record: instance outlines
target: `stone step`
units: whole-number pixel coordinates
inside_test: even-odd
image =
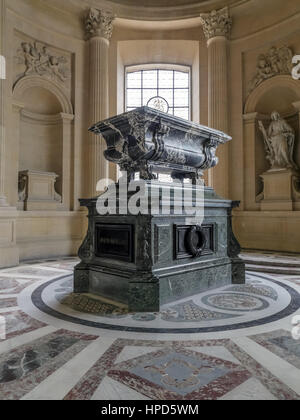
[[[256,264],[250,263],[252,264],[246,264],[246,270],[249,271],[259,272],[276,274],[293,275],[300,275],[300,267],[287,267],[271,265]]]
[[[259,265],[273,267],[280,267],[291,268],[300,269],[300,261],[298,262],[288,262],[285,260],[279,260],[281,259],[273,260],[261,260],[251,259],[243,257],[241,257],[245,263],[249,265],[253,264],[259,266]]]
[[[300,255],[296,254],[292,255],[292,254],[283,255],[285,254],[271,254],[273,253],[267,254],[245,253],[241,253],[240,257],[241,257],[246,264],[250,264],[266,266],[275,267],[280,267],[295,268],[300,269]]]

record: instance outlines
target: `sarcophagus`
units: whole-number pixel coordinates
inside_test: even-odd
[[[161,305],[227,284],[245,282],[245,266],[238,256],[240,248],[232,230],[231,211],[238,203],[218,197],[212,188],[204,187],[201,181],[202,171],[217,165],[216,148],[231,139],[226,134],[146,107],[142,107],[96,124],[89,130],[104,137],[107,144],[105,158],[119,165],[124,174],[118,182],[111,185],[108,190],[97,198],[79,200],[81,205],[87,207],[89,212],[89,224],[86,237],[79,251],[81,263],[75,267],[74,290],[78,293],[93,293],[128,306],[129,310],[141,312],[158,311]],[[132,211],[131,204],[138,201],[145,204],[138,211]],[[139,198],[134,200],[136,181]],[[169,179],[165,176],[161,179],[161,173],[170,175]],[[104,204],[110,203],[106,212]],[[154,210],[153,201],[157,204]]]
[[[127,113],[110,118],[91,127],[90,131],[103,136],[107,144],[107,149],[104,153],[106,159],[119,165],[122,170],[127,171],[130,176],[139,171],[141,179],[151,179],[155,178],[154,172],[170,172],[173,178],[183,177],[198,178],[202,176],[202,171],[214,167],[218,162],[216,155],[216,150],[219,145],[231,140],[229,136],[223,133],[170,115],[147,107],[141,107]]]

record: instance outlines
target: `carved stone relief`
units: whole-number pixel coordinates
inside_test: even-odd
[[[23,72],[16,75],[15,83],[25,76],[36,75],[44,77],[62,84],[66,84],[71,78],[70,63],[67,57],[62,55],[58,55],[48,46],[42,43],[35,41],[23,41],[18,49],[15,57],[18,68],[23,68]]]
[[[285,46],[278,48],[273,46],[266,54],[260,54],[257,60],[256,73],[250,82],[248,94],[249,94],[258,86],[265,80],[266,80],[277,75],[282,75],[291,74],[293,66],[292,61],[293,53],[291,49]]]

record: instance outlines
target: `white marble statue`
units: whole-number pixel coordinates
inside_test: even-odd
[[[298,169],[298,168],[293,159],[295,137],[295,133],[293,129],[280,115],[276,110],[271,115],[271,122],[267,132],[265,129],[262,121],[259,121],[259,128],[264,136],[266,152],[267,152],[267,158],[271,165],[271,169]]]

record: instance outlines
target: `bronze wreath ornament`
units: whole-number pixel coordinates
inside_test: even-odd
[[[186,239],[187,246],[189,251],[193,256],[194,257],[199,257],[204,249],[206,245],[206,237],[203,230],[201,226],[197,225],[196,226],[192,226],[188,231]]]

